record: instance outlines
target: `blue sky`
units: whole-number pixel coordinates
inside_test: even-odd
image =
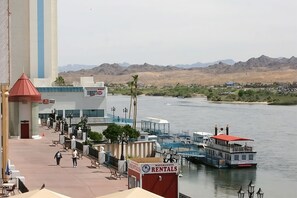
[[[286,57],[297,56],[297,0],[292,0],[58,0],[58,66],[70,64],[85,64],[98,65],[104,63],[118,63],[127,62],[131,64],[140,64],[147,63],[161,65],[189,64],[197,62],[208,62],[230,58],[236,61],[245,61],[250,58],[265,55],[272,57]]]

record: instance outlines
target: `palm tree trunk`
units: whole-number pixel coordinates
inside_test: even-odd
[[[137,95],[134,99],[134,107],[133,122],[133,128],[136,129],[136,125],[137,111]]]

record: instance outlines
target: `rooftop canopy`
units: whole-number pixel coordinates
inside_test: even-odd
[[[236,136],[232,136],[224,134],[218,134],[220,135],[212,136],[211,138],[224,141],[254,141],[251,139],[238,137]]]
[[[27,76],[23,73],[21,76],[13,86],[10,91],[9,94],[9,98],[8,98],[10,102],[27,101],[36,102],[40,102],[41,100],[41,95],[34,86]]]

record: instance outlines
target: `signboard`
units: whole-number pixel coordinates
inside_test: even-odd
[[[105,96],[105,89],[104,87],[100,88],[96,87],[98,88],[94,87],[87,87],[86,89],[87,91],[87,95],[90,96]]]
[[[54,104],[55,103],[55,99],[43,99],[41,103],[39,104],[51,104],[49,103]]]
[[[178,168],[177,164],[171,163],[161,163],[153,164],[149,163],[147,164],[141,164],[141,173],[143,174],[147,174],[164,173],[176,173],[178,172]]]

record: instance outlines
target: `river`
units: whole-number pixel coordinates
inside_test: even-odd
[[[219,127],[224,127],[228,124],[230,128],[230,135],[239,136],[254,139],[254,146],[257,152],[257,160],[258,164],[256,169],[217,169],[198,164],[194,164],[187,162],[183,164],[182,169],[183,177],[180,177],[179,184],[180,192],[192,197],[223,198],[233,198],[237,197],[237,192],[241,185],[246,192],[248,183],[252,180],[255,185],[256,192],[260,186],[264,192],[264,197],[269,198],[276,198],[285,197],[292,198],[297,196],[297,106],[273,106],[262,104],[223,104],[209,102],[204,98],[195,98],[185,99],[165,97],[138,96],[138,121],[145,117],[155,117],[168,120],[170,123],[171,132],[174,133],[185,131],[189,132],[200,131],[214,132],[215,124]],[[123,108],[129,108],[130,100],[130,96],[108,96],[108,102],[107,106],[109,110],[114,106],[116,108],[115,115],[117,116],[124,117]]]

